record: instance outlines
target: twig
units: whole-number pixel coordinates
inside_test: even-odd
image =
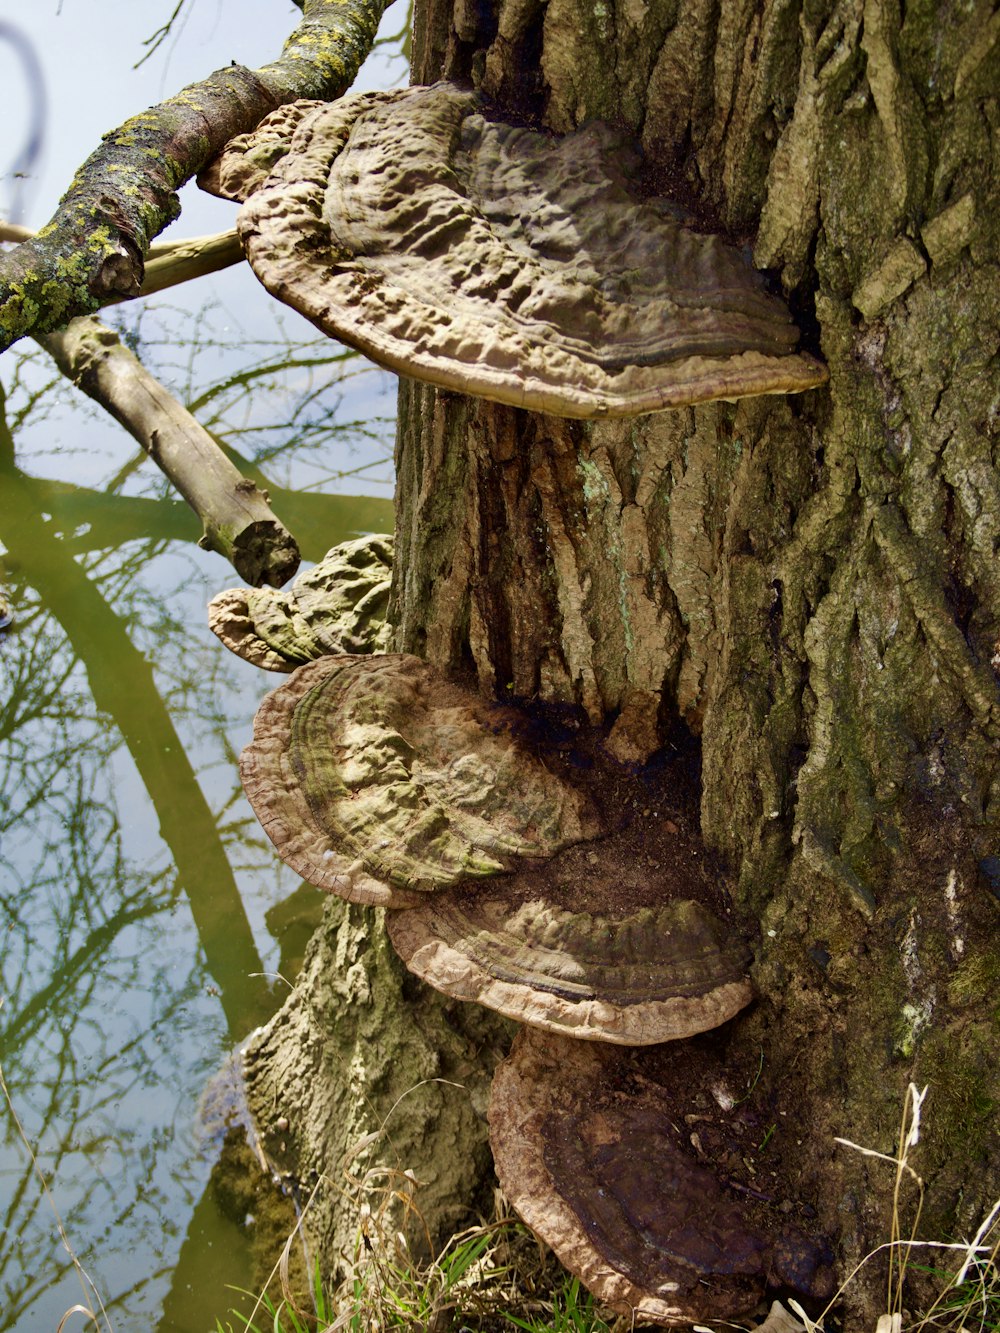
[[[90,316],[74,319],[64,331],[38,336],[38,340],[54,359],[62,373],[109,412],[136,439],[200,518],[204,531],[199,544],[224,556],[248,584],[280,586],[294,574],[300,560],[295,540],[270,509],[267,494],[237,470],[208,433],[120,341],[114,331]]]

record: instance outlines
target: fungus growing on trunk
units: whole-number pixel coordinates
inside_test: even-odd
[[[256,666],[269,671],[291,672],[297,666],[327,654],[356,654],[382,652],[389,646],[391,632],[386,620],[392,569],[392,537],[385,535],[367,535],[335,546],[312,568],[299,574],[287,588],[231,589],[219,593],[208,603],[209,626],[229,650]]]
[[[432,666],[410,655],[369,656],[328,656],[299,668],[261,703],[254,721],[254,739],[241,755],[241,777],[251,805],[282,858],[309,882],[354,901],[394,907],[415,905],[425,893],[507,871],[520,858],[545,858],[569,844],[599,835],[600,820],[586,793],[551,772],[514,733],[521,716],[443,678]]]
[[[669,871],[652,874],[639,862],[630,876],[614,855],[615,836],[565,851],[543,865],[526,867],[493,884],[447,890],[414,908],[394,914],[387,923],[390,939],[409,969],[441,991],[460,999],[479,1002],[521,1022],[583,1039],[641,1046],[687,1036],[718,1026],[750,1002],[753,993],[745,974],[750,952],[698,901],[674,897]],[[639,892],[632,879],[645,881],[646,893]]]
[[[738,1316],[754,1308],[768,1285],[786,1286],[821,1300],[833,1293],[826,1246],[785,1215],[797,1209],[785,1195],[769,1203],[760,1178],[750,1186],[740,1182],[741,1124],[739,1103],[716,1108],[717,1114],[684,1115],[691,1102],[690,1078],[676,1046],[632,1051],[586,1044],[523,1028],[494,1078],[489,1114],[491,1144],[501,1188],[523,1219],[600,1301],[619,1313],[668,1324]],[[701,1140],[684,1123],[731,1138],[733,1166],[727,1179],[720,1178],[716,1155],[705,1165],[693,1145]],[[725,1066],[706,1049],[693,1057],[701,1081]],[[783,1181],[778,1188],[795,1190],[794,1182]]]
[[[266,288],[329,333],[400,373],[450,389],[565,417],[629,416],[709,400],[805,391],[826,381],[826,370],[814,357],[795,351],[799,336],[787,309],[739,251],[719,237],[696,230],[670,200],[642,197],[638,155],[624,136],[597,122],[561,138],[491,120],[476,94],[444,84],[283,107],[251,134],[233,140],[205,179],[206,187],[246,200],[237,222],[250,264]]]

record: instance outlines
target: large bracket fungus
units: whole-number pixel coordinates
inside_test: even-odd
[[[543,899],[528,899],[515,906],[507,883],[501,887],[445,892],[421,907],[393,914],[388,923],[389,938],[409,968],[438,989],[457,998],[479,1002],[519,1021],[579,1038],[639,1046],[688,1036],[717,1026],[747,1005],[753,992],[744,974],[747,954],[728,939],[717,921],[701,905],[689,900],[671,901],[661,908],[644,908],[624,916],[558,908]]]
[[[515,734],[518,713],[486,702],[478,694],[444,679],[432,666],[413,656],[389,654],[380,656],[328,656],[301,667],[263,701],[255,717],[254,738],[240,759],[243,783],[254,810],[282,858],[309,882],[353,901],[396,907],[416,905],[422,895],[462,881],[503,873],[520,858],[545,858],[569,844],[598,836],[602,824],[586,793],[551,772]]]
[[[697,841],[682,830],[680,813],[661,811],[656,790],[646,785],[631,821],[620,828],[623,799],[607,800],[616,784],[632,796],[643,784],[620,773],[617,783],[610,765],[596,765],[589,775],[591,789],[600,793],[606,836],[561,851],[544,862],[515,866],[504,879],[445,890],[411,909],[393,914],[387,925],[391,941],[409,969],[452,997],[479,1002],[519,1021],[586,1040],[642,1045],[685,1037],[719,1026],[750,1002],[753,992],[745,973],[750,951],[720,920],[725,910],[716,882],[697,853]]]
[[[392,572],[392,537],[385,535],[367,535],[334,546],[313,568],[300,573],[288,588],[228,589],[216,595],[208,604],[209,626],[227,648],[254,665],[270,671],[291,672],[296,666],[331,653],[378,653],[389,647],[391,631],[386,619]]]
[[[725,1065],[708,1050],[689,1051],[687,1063],[677,1045],[633,1052],[581,1043],[524,1028],[518,1035],[510,1056],[495,1073],[489,1113],[491,1145],[501,1186],[520,1216],[606,1306],[640,1320],[671,1324],[741,1315],[756,1307],[767,1285],[795,1288],[799,1295],[824,1299],[833,1293],[826,1245],[788,1215],[797,1213],[795,1202],[780,1195],[790,1182],[750,1176],[751,1185],[735,1178],[748,1144],[741,1137],[753,1124],[734,1099],[724,1094]],[[732,1178],[725,1181],[700,1162],[697,1147],[711,1126],[731,1140]],[[713,1114],[683,1114],[692,1104],[691,1063],[699,1081],[711,1082],[713,1064],[722,1103]]]
[[[676,204],[642,195],[637,154],[625,137],[597,122],[561,138],[491,120],[476,94],[444,83],[394,92],[348,96],[330,105],[304,102],[282,107],[250,134],[233,140],[203,182],[217,192],[246,200],[237,224],[251,265],[267,289],[332,335],[401,373],[453,390],[569,418],[627,416],[709,400],[809,390],[827,379],[823,364],[796,349],[799,335],[786,308],[737,249],[715,235],[695,230]]]
[[[389,928],[391,941],[411,971],[453,997],[474,1000],[522,1021],[588,1039],[648,1045],[717,1027],[749,1003],[752,991],[744,972],[750,953],[720,922],[718,889],[687,834],[659,808],[638,821],[621,813],[652,799],[650,785],[604,761],[585,765],[524,736],[525,719],[513,709],[492,707],[416,658],[398,655],[347,657],[340,654],[301,668],[262,704],[241,766],[248,795],[278,852],[308,880],[348,898],[400,908]]]

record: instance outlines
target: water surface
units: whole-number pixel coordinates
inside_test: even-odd
[[[17,1120],[0,1097],[0,1330],[50,1331],[83,1296],[59,1227],[93,1280],[115,1329],[203,1333],[238,1300],[225,1287],[250,1285],[249,1219],[225,1214],[209,1181],[220,1138],[199,1125],[200,1098],[231,1052],[283,1000],[281,904],[303,886],[277,861],[239,789],[236,761],[261,695],[277,681],[229,655],[207,630],[204,605],[215,592],[240,581],[221,558],[196,547],[200,524],[124,432],[60,378],[38,348],[25,341],[0,358],[6,424],[0,423],[0,591],[13,608],[13,624],[0,631],[0,1062]],[[390,529],[395,383],[278,306],[241,266],[145,303],[119,307],[104,316],[260,485],[310,561],[349,535]],[[131,73],[145,37],[175,8],[168,0],[123,11],[118,0],[54,0],[9,14],[35,42],[47,70],[49,118],[44,152],[25,182],[0,181],[4,201],[31,205],[20,221],[39,227],[99,131],[234,57],[252,65],[273,56],[299,12],[278,0],[182,5],[186,18],[154,61]],[[180,235],[231,226],[234,209],[186,188]],[[0,152],[0,173],[13,153],[18,115],[10,105]],[[401,68],[382,64],[365,86],[399,80]],[[0,50],[4,87],[17,86]]]
[[[0,435],[0,578],[16,618],[0,639],[0,1059],[13,1103],[74,1248],[96,1284],[116,1328],[208,1329],[230,1301],[222,1285],[250,1280],[239,1220],[221,1217],[206,1191],[214,1143],[199,1136],[197,1110],[202,1091],[230,1050],[280,1003],[279,946],[265,915],[300,883],[278,864],[240,793],[235,761],[260,696],[276,681],[228,654],[206,628],[204,606],[213,592],[239,582],[221,559],[192,545],[199,527],[115,426],[89,420],[86,429],[105,436],[120,465],[101,483],[57,482],[13,433]],[[21,1136],[9,1115],[0,1117],[1,1329],[52,1329],[81,1293]],[[389,500],[288,492],[290,514],[282,511],[283,486],[270,484],[275,505],[315,559],[329,543],[392,524]],[[7,406],[15,423],[26,393],[16,389]],[[294,449],[280,463],[294,473]],[[110,471],[99,454],[91,468]]]

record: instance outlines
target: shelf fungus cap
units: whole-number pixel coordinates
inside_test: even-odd
[[[402,374],[450,389],[558,416],[586,418],[635,415],[710,400],[805,391],[826,381],[823,364],[796,349],[799,336],[786,307],[738,250],[717,236],[694,230],[669,200],[644,198],[637,183],[638,155],[623,136],[596,121],[561,139],[488,119],[476,95],[445,83],[286,108],[229,146],[212,174],[230,192],[247,196],[237,222],[250,264],[266,288],[328,333]]]
[[[514,730],[519,716],[444,678],[434,667],[410,655],[328,656],[299,668],[262,702],[255,719],[253,741],[243,752],[240,775],[252,806],[280,856],[307,881],[354,901],[397,907],[415,905],[423,895],[459,882],[504,873],[521,858],[544,858],[574,842],[594,837],[600,832],[600,819],[586,794],[551,772]]]
[[[515,1039],[510,1056],[495,1072],[488,1115],[491,1145],[500,1186],[520,1217],[605,1306],[638,1319],[669,1324],[732,1318],[755,1308],[768,1282],[829,1293],[826,1248],[788,1226],[779,1212],[734,1191],[692,1149],[682,1113],[691,1088],[682,1087],[680,1099],[665,1097],[654,1068],[645,1073],[651,1050],[630,1052],[623,1069],[620,1052],[524,1028]],[[664,1048],[664,1065],[670,1070],[669,1048]]]
[[[753,992],[744,971],[750,954],[704,906],[692,900],[677,900],[629,911],[595,913],[517,892],[519,880],[537,878],[527,869],[498,885],[447,891],[412,909],[394,914],[388,925],[391,941],[409,969],[436,988],[456,998],[476,1001],[521,1022],[582,1039],[640,1046],[683,1038],[717,1027],[749,1003]]]
[[[327,654],[383,653],[389,646],[392,631],[386,620],[392,569],[392,536],[368,535],[334,546],[313,568],[300,573],[288,588],[228,589],[218,594],[208,603],[208,625],[230,651],[262,669],[288,673],[299,665]]]

